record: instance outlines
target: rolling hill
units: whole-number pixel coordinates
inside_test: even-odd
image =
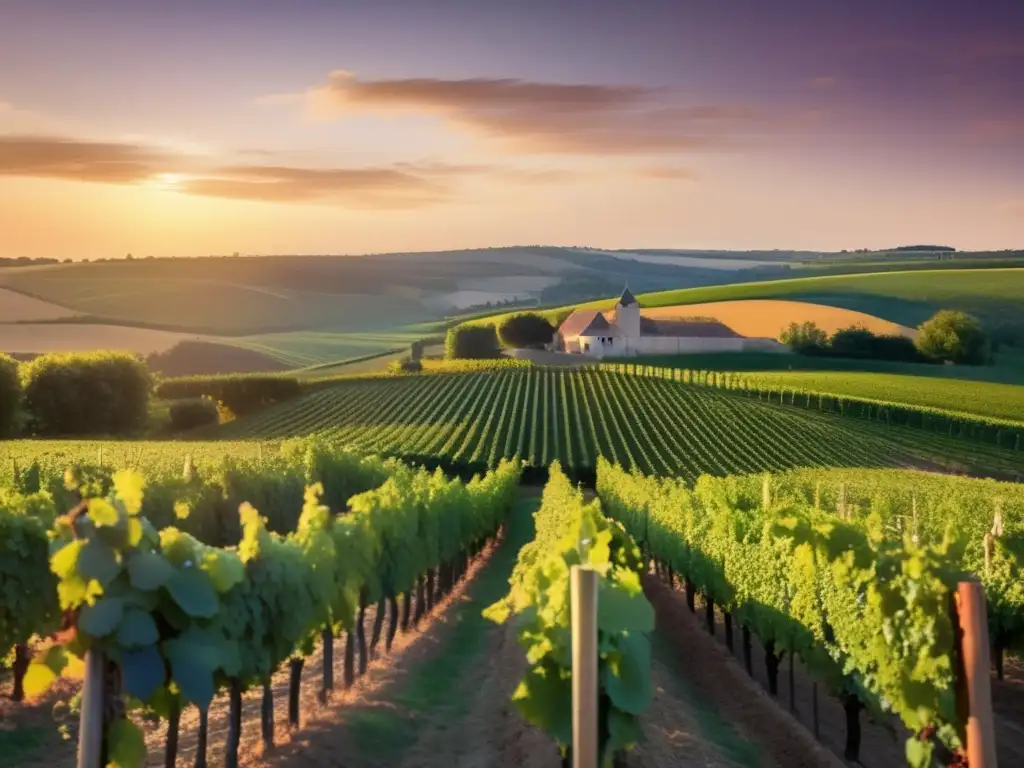
[[[916,326],[940,309],[958,309],[975,314],[991,326],[1010,324],[1024,326],[1024,268],[962,269],[914,270],[798,278],[663,291],[638,295],[643,308],[676,307],[707,303],[759,299],[778,299],[831,306],[863,313],[906,326]],[[574,308],[610,309],[614,304],[614,298],[546,311],[554,318]],[[473,321],[479,323],[500,323],[501,314]]]

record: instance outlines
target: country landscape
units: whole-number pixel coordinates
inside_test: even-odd
[[[863,10],[861,15],[793,0],[772,9],[743,0],[741,15],[691,2],[483,8],[456,3],[427,17],[414,4],[296,3],[295,13],[258,1],[246,12],[186,0],[174,9],[101,2],[88,15],[69,2],[16,9],[0,37],[28,75],[0,75],[0,273],[0,763],[11,768],[264,766],[446,768],[757,768],[1024,765],[1024,195],[1013,166],[1024,156],[1016,87],[1024,83],[1020,7]]]

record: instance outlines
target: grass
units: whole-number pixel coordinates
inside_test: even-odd
[[[789,387],[970,413],[997,418],[1024,421],[1024,354],[1014,351],[997,355],[996,366],[953,366],[751,352],[739,353],[714,353],[614,359],[610,361],[683,369],[727,371],[749,373],[759,381]]]
[[[757,377],[758,381],[781,387],[790,387],[819,392],[970,413],[995,418],[1024,422],[1024,386],[986,382],[919,377],[896,374],[860,372],[797,371],[761,373]]]
[[[953,269],[880,272],[864,274],[811,277],[674,290],[643,294],[638,297],[642,307],[648,308],[753,299],[783,299],[816,303],[858,311],[907,326],[917,326],[941,308],[958,309],[972,313],[991,323],[1024,323],[1024,268],[1003,269]],[[548,311],[552,316],[571,308],[612,308],[615,299],[607,299]],[[476,322],[497,323],[504,315],[496,315]]]
[[[450,628],[443,639],[439,655],[411,670],[399,689],[389,693],[388,700],[394,706],[355,713],[344,725],[363,754],[381,759],[392,759],[413,742],[418,717],[429,713],[431,717],[453,723],[466,714],[467,701],[456,694],[464,685],[473,683],[465,677],[480,658],[489,632],[501,630],[481,615],[484,609],[504,596],[519,549],[533,538],[533,513],[540,504],[540,496],[523,496],[510,513],[504,541],[468,588],[467,599],[453,604],[449,618]],[[395,734],[403,734],[403,738],[395,738]]]

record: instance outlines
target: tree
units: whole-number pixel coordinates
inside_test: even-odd
[[[448,330],[446,341],[446,358],[451,359],[463,358],[478,359],[499,358],[501,353],[496,330],[493,325],[481,325],[477,326],[461,325]]]
[[[32,434],[41,435],[129,435],[143,428],[147,422],[151,379],[145,365],[134,355],[112,352],[97,352],[85,354],[45,354],[21,366],[20,374],[24,390],[24,407]]]
[[[828,339],[827,334],[813,322],[806,321],[801,323],[792,322],[780,335],[780,340],[784,343],[793,347],[796,351],[805,353],[819,351],[826,347]]]
[[[981,324],[975,317],[959,311],[941,310],[931,318],[919,326],[919,335],[917,339],[917,347],[923,355],[934,360],[965,364],[982,364],[987,361],[989,350],[987,338]]]
[[[21,401],[22,392],[19,377],[19,367],[17,362],[4,354],[0,354],[0,438],[12,435],[15,431],[16,420]]]
[[[829,345],[833,354],[841,357],[860,358],[871,358],[875,356],[875,335],[869,330],[861,326],[852,326],[836,331],[830,338]]]
[[[414,361],[420,361],[422,357],[424,345],[423,340],[416,340],[410,346],[409,360]]]
[[[555,330],[549,321],[537,313],[524,312],[511,315],[505,318],[498,328],[498,335],[501,342],[504,346],[512,348],[542,348],[553,340]]]

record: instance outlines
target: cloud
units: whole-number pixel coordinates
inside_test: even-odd
[[[392,167],[308,169],[279,166],[235,165],[215,169],[201,177],[184,180],[179,186],[185,194],[224,198],[284,203],[327,201],[343,203],[346,207],[365,208],[396,208],[413,207],[442,202],[451,198],[452,189],[445,175]]]
[[[667,89],[617,85],[548,83],[508,78],[480,78],[458,79],[419,78],[362,80],[347,71],[334,71],[325,82],[306,90],[303,100],[310,115],[317,119],[331,120],[358,114],[432,114],[490,141],[501,151],[518,154],[625,155],[683,152],[731,147],[766,134],[777,134],[800,124],[800,115],[780,116],[745,105],[681,105]],[[261,103],[292,103],[297,94],[282,94],[261,98]]]
[[[815,88],[823,90],[830,90],[836,87],[839,83],[839,79],[834,76],[818,76],[810,79],[810,84]]]
[[[68,138],[21,135],[1,135],[0,140],[0,175],[115,183],[129,183],[142,181],[158,173],[169,171],[175,157],[158,149],[127,143],[82,141]]]
[[[532,170],[477,164],[458,164],[435,161],[407,162],[361,167],[307,167],[262,163],[215,164],[207,157],[172,151],[150,145],[121,142],[95,142],[62,137],[19,135],[0,135],[0,176],[23,177],[120,184],[139,184],[189,195],[277,203],[325,203],[360,209],[422,207],[455,199],[463,181],[484,177],[517,184],[541,184],[571,179],[572,172],[557,170]],[[273,152],[247,151],[243,156],[275,157]]]
[[[650,167],[638,169],[638,175],[645,178],[657,180],[672,181],[687,181],[694,182],[698,181],[698,176],[693,172],[685,168],[671,167]]]

